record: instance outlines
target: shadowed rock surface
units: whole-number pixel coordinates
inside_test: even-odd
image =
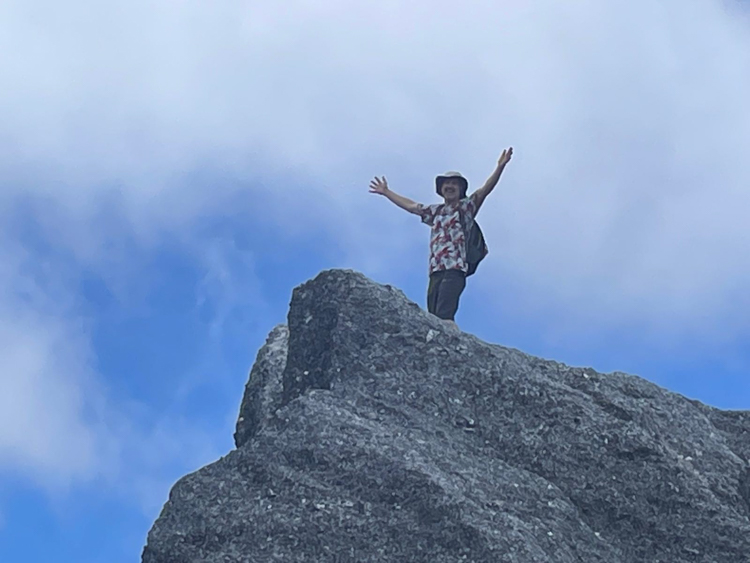
[[[331,270],[294,290],[287,325],[276,326],[258,355],[243,400],[235,436],[237,448],[218,461],[179,480],[148,536],[143,563],[306,561],[319,562],[421,562],[680,563],[750,563],[750,412],[722,411],[682,397],[635,376],[574,368],[488,343],[444,325],[396,290],[351,271]]]

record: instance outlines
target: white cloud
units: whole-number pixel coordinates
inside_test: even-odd
[[[58,269],[59,264],[38,264],[20,250],[5,247],[0,255],[0,296],[0,355],[2,362],[0,369],[0,468],[13,467],[55,487],[66,487],[76,478],[90,478],[99,446],[97,434],[87,417],[85,390],[91,388],[88,344],[85,339],[85,327],[74,326],[81,321],[73,320],[67,326],[60,317],[71,305],[58,280],[65,272]]]
[[[706,319],[732,315],[734,292],[750,283],[750,233],[743,220],[750,174],[743,152],[750,139],[750,120],[744,106],[750,95],[750,27],[742,9],[715,0],[619,3],[513,3],[383,2],[357,5],[332,0],[288,2],[281,6],[236,1],[225,3],[79,2],[65,8],[53,3],[5,3],[3,81],[16,85],[0,95],[11,116],[1,132],[17,158],[3,170],[25,189],[49,198],[78,219],[94,216],[99,201],[118,196],[131,228],[142,234],[181,228],[195,216],[217,211],[232,182],[210,189],[185,187],[185,176],[204,166],[241,181],[281,174],[298,180],[279,196],[291,200],[313,191],[342,213],[356,236],[344,237],[355,255],[368,254],[368,264],[388,264],[406,221],[387,218],[390,212],[364,195],[370,175],[388,172],[394,186],[414,197],[430,198],[432,177],[444,168],[462,168],[476,185],[488,175],[501,148],[513,143],[518,153],[502,185],[482,213],[487,233],[495,242],[496,265],[530,289],[529,301],[543,301],[567,314],[591,316],[596,323],[679,319],[679,326],[699,329]],[[370,233],[380,222],[399,227],[373,248]],[[287,203],[285,222],[301,211]]]
[[[146,245],[187,230],[196,218],[219,215],[238,196],[253,214],[264,184],[282,177],[289,182],[271,192],[279,223],[305,231],[315,227],[338,233],[354,264],[377,273],[404,268],[400,255],[422,261],[425,233],[407,216],[366,192],[371,175],[386,173],[394,189],[416,199],[433,199],[432,177],[446,169],[461,169],[477,186],[490,172],[501,149],[513,143],[517,153],[502,183],[480,216],[493,250],[480,278],[490,296],[494,277],[507,276],[525,290],[518,303],[586,322],[594,330],[624,323],[693,334],[737,331],[747,317],[748,301],[740,297],[750,282],[750,233],[744,215],[750,204],[750,167],[744,153],[750,142],[750,26],[743,10],[717,0],[613,2],[394,2],[293,1],[277,4],[234,0],[226,2],[32,2],[16,0],[0,4],[0,107],[4,108],[0,129],[1,219],[9,219],[22,203],[29,203],[46,239],[116,285],[129,276],[129,267],[110,258],[125,234]],[[17,431],[2,431],[2,456],[20,466],[80,477],[95,468],[102,434],[87,416],[89,389],[97,387],[87,333],[60,303],[75,297],[75,284],[31,284],[20,259],[4,267],[11,284],[0,301],[4,373],[25,374],[1,383],[21,401],[12,403],[31,438],[22,446]],[[222,181],[208,187],[192,175],[205,171]],[[30,283],[35,299],[22,297],[14,283]],[[3,257],[19,252],[8,242],[0,242]],[[54,410],[31,419],[30,407]],[[222,272],[220,254],[211,271]],[[218,276],[206,288],[222,286]]]
[[[98,373],[90,339],[91,331],[90,321],[76,301],[71,268],[62,260],[30,254],[15,245],[4,243],[0,255],[0,472],[13,475],[43,488],[56,497],[78,486],[98,483],[137,502],[151,517],[165,499],[164,493],[177,476],[217,458],[216,437],[201,429],[196,421],[185,419],[178,409],[156,413],[146,405],[113,394]]]

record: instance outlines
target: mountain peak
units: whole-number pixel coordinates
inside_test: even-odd
[[[286,324],[275,327],[259,352],[243,397],[235,435],[236,451],[180,480],[150,532],[143,563],[263,561],[587,562],[736,562],[748,560],[750,544],[750,413],[715,409],[665,390],[637,376],[575,368],[479,340],[428,314],[398,290],[348,270],[328,270],[294,290]]]

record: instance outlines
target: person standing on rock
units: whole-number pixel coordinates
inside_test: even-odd
[[[485,199],[496,186],[505,167],[511,159],[513,151],[512,147],[503,151],[495,170],[482,187],[467,197],[468,182],[459,172],[448,172],[436,178],[436,190],[445,202],[426,206],[397,194],[390,189],[385,177],[375,177],[370,184],[370,192],[384,196],[399,207],[421,217],[422,222],[431,227],[429,272],[429,284],[427,294],[428,311],[455,326],[455,315],[458,309],[460,296],[465,288],[467,275],[473,272],[468,258],[467,233]]]

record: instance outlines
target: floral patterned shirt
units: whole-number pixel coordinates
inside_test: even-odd
[[[472,195],[452,204],[441,203],[427,206],[419,204],[419,214],[423,223],[431,226],[429,275],[441,270],[458,269],[465,272],[469,271],[466,253],[466,247],[465,234],[461,224],[459,206],[463,211],[467,223],[467,227],[471,225],[478,210],[476,197]]]

